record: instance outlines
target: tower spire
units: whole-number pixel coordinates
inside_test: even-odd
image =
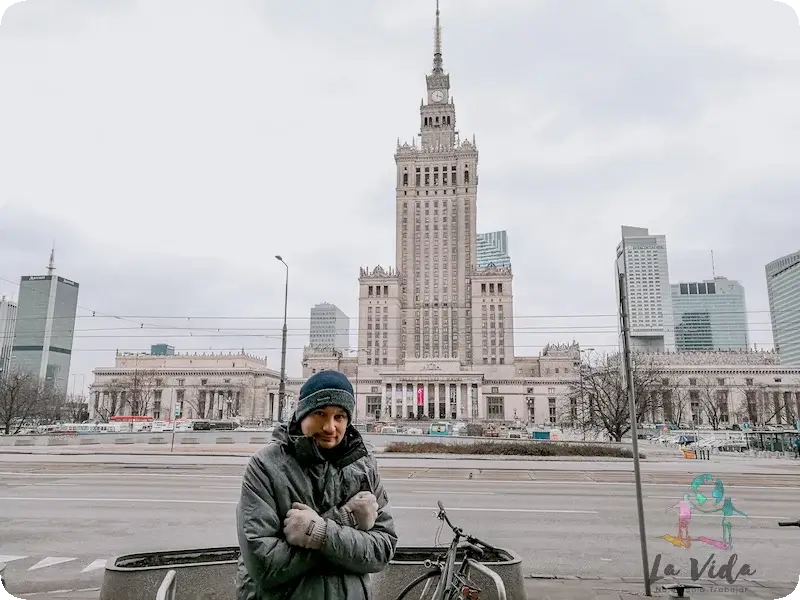
[[[443,68],[441,38],[440,13],[439,4],[439,0],[436,0],[436,18],[435,23],[434,48],[433,73],[443,73]]]
[[[50,255],[48,267],[47,266],[48,275],[52,275],[55,269],[55,244],[53,244]]]

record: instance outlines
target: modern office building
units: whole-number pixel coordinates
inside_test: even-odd
[[[158,344],[151,345],[151,355],[156,356],[171,356],[175,355],[175,347],[162,343]]]
[[[327,348],[339,351],[346,351],[350,348],[349,333],[349,317],[335,305],[327,303],[320,303],[311,308],[310,315],[310,328],[309,345],[314,348]]]
[[[677,283],[671,285],[676,347],[677,351],[747,350],[749,346],[748,322],[744,287],[739,282],[716,276],[714,279],[697,282]]]
[[[669,271],[666,239],[664,235],[651,235],[648,229],[635,227],[622,227],[622,240],[616,250],[616,272],[624,274],[629,294],[629,305],[632,349],[636,351],[666,352],[675,350],[675,338],[673,324],[672,295],[669,282]],[[619,292],[619,281],[617,280],[617,292]],[[623,246],[626,251],[623,256]]]
[[[511,262],[508,245],[508,236],[505,230],[486,233],[478,233],[476,239],[477,269],[482,270],[493,267],[500,268],[511,268]]]
[[[765,267],[773,333],[773,341],[783,366],[800,366],[800,250],[771,262]]]
[[[40,380],[54,387],[59,398],[65,398],[69,376],[79,289],[78,283],[55,275],[54,253],[51,254],[47,275],[23,276],[21,280],[16,323],[10,368],[29,371],[37,374]]]
[[[17,305],[3,296],[0,300],[0,378],[4,377],[9,371],[13,344],[17,310]]]

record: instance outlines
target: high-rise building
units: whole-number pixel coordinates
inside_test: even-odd
[[[55,275],[54,253],[51,253],[47,275],[21,277],[15,333],[10,368],[24,370],[35,373],[43,382],[52,385],[61,398],[66,396],[69,375],[79,287],[78,283]]]
[[[17,310],[17,305],[3,296],[0,300],[0,378],[4,377],[9,371],[13,344]]]
[[[508,248],[508,236],[505,230],[477,234],[477,269],[481,270],[493,267],[504,268],[511,268],[511,261]]]
[[[349,338],[349,317],[335,305],[327,303],[320,303],[310,309],[310,330],[309,345],[314,348],[328,348],[343,352],[349,349],[350,345]]]
[[[782,365],[793,366],[800,366],[800,251],[784,256],[766,265],[767,286],[771,315],[774,345],[779,355]]]
[[[151,356],[175,356],[175,350],[174,346],[169,345],[163,343],[151,345]]]
[[[659,352],[675,350],[675,338],[673,324],[672,295],[670,287],[666,238],[662,235],[650,235],[648,228],[622,227],[622,240],[617,247],[616,256],[617,273],[624,273],[629,295],[629,309],[632,349],[638,351]],[[623,246],[626,251],[623,255]],[[617,292],[619,287],[617,280]]]
[[[681,351],[740,350],[747,350],[749,345],[748,323],[744,288],[739,282],[716,276],[714,280],[671,284],[676,350]]]

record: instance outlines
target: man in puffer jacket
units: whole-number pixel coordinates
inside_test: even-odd
[[[310,377],[300,390],[297,408],[289,424],[282,424],[275,429],[270,443],[252,456],[245,471],[237,514],[238,539],[241,551],[237,578],[238,600],[371,600],[370,574],[380,572],[387,566],[395,551],[397,538],[388,498],[380,479],[375,458],[370,454],[359,433],[351,423],[355,402],[352,386],[346,376],[336,371],[322,371]]]

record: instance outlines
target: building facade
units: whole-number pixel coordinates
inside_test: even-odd
[[[181,354],[117,353],[113,367],[100,367],[93,370],[93,381],[90,387],[89,413],[92,420],[106,421],[115,416],[148,416],[158,420],[170,420],[174,418],[253,421],[258,422],[277,420],[279,372],[268,368],[265,359],[241,352],[237,354]],[[286,387],[295,395],[299,388],[296,381]]]
[[[616,256],[616,274],[623,274],[627,286],[632,350],[636,351],[671,352],[675,350],[675,336],[673,320],[672,295],[670,286],[666,238],[662,235],[650,235],[648,228],[622,227],[623,239],[617,247]],[[619,294],[619,280],[616,279],[616,289]]]
[[[347,351],[350,347],[350,319],[343,311],[333,304],[320,303],[310,309],[310,324],[309,345],[318,348],[332,348],[339,351]]]
[[[783,364],[800,367],[800,251],[771,262],[765,266],[774,343]]]
[[[17,311],[17,305],[3,296],[0,300],[0,379],[8,374],[10,368]]]
[[[490,268],[511,268],[511,261],[509,252],[507,232],[504,230],[477,234],[477,266],[478,270]]]
[[[698,282],[679,283],[671,285],[676,347],[676,351],[745,350],[749,348],[748,322],[744,287],[739,282],[716,276],[714,279]]]
[[[53,386],[58,397],[62,399],[66,397],[70,367],[79,289],[79,284],[54,274],[54,256],[51,252],[48,275],[34,276],[23,276],[21,280],[16,323],[10,368],[33,372],[44,382]]]
[[[650,421],[671,422],[708,427],[728,428],[734,425],[771,426],[794,428],[800,416],[800,368],[783,365],[775,351],[709,351],[648,355],[657,372],[665,379],[668,397],[663,403],[658,415],[651,416]]]

